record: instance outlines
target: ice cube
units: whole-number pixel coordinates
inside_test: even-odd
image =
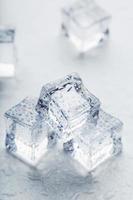
[[[75,136],[75,135],[77,136],[72,138],[74,139],[69,140],[63,144],[64,149],[64,153],[65,152],[89,171],[93,170],[95,168],[110,157],[115,155],[121,152],[122,148],[121,136],[122,122],[116,118],[106,113],[102,110],[100,108],[99,117],[99,118],[96,126],[92,126],[88,123],[84,124],[81,128],[76,130],[76,135],[73,131],[72,135]]]
[[[48,134],[49,134],[51,130],[46,121],[41,119],[40,118],[35,110],[35,106],[38,99],[34,98],[27,97],[22,101],[20,103],[13,107],[5,113],[6,121],[7,121],[6,136],[6,145],[7,151],[18,157],[20,159],[32,165],[36,165],[42,156],[47,152],[48,142]]]
[[[14,42],[15,38],[15,29],[13,27],[5,26],[0,26],[0,78],[11,78],[15,76],[15,70],[16,54],[16,50]]]
[[[70,2],[70,5],[66,5],[62,10],[62,19],[63,17],[62,24],[62,28],[63,32],[70,40],[75,46],[78,50],[79,52],[84,53],[93,48],[100,45],[103,41],[107,39],[109,34],[109,23],[111,18],[109,14],[92,0],[77,0]]]
[[[99,100],[86,89],[81,79],[78,75],[73,73],[67,76],[62,79],[49,84],[47,84],[42,88],[40,96],[38,103],[36,107],[37,112],[43,117],[47,115],[49,119],[49,122],[54,129],[59,133],[59,137],[70,135],[72,130],[76,129],[86,122],[86,120],[88,120],[93,123],[97,123],[98,115],[100,104]],[[60,134],[64,132],[68,134]]]

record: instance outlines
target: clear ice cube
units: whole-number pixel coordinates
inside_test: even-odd
[[[70,135],[71,135],[72,130],[76,129],[86,122],[86,120],[90,121],[95,124],[97,122],[100,103],[98,99],[93,95],[85,88],[81,79],[77,74],[74,73],[67,76],[62,79],[49,84],[47,84],[42,88],[39,100],[36,109],[40,116],[48,116],[49,123],[50,123],[53,128],[54,126],[54,130],[57,131],[59,138],[60,136],[66,138]],[[64,132],[66,133],[68,134],[64,134]]]
[[[15,59],[16,59],[14,42],[15,38],[15,29],[11,27],[5,26],[0,26],[0,78],[11,78],[15,76]]]
[[[89,171],[93,170],[93,169],[106,160],[110,157],[117,154],[121,152],[122,148],[121,136],[120,132],[122,128],[122,122],[116,118],[106,113],[102,110],[100,108],[99,117],[99,118],[96,125],[92,127],[92,124],[87,123],[83,125],[83,126],[76,130],[76,137],[74,137],[63,144],[64,152],[65,152]],[[72,135],[75,136],[75,134],[73,131]]]
[[[75,0],[70,3],[70,5],[65,6],[62,10],[62,28],[64,35],[70,39],[70,40],[75,46],[80,53],[84,53],[91,49],[100,45],[108,38],[109,32],[109,25],[111,17],[110,16],[105,10],[100,7],[92,0]]]
[[[36,98],[31,98],[27,97],[22,101],[20,103],[13,107],[5,113],[7,127],[6,130],[6,145],[7,151],[11,153],[16,156],[23,161],[32,165],[36,165],[42,156],[47,152],[48,142],[48,132],[50,133],[51,130],[46,121],[41,119],[40,118],[35,110],[35,107],[37,100]]]

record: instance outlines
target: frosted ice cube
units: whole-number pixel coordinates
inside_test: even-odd
[[[109,23],[111,18],[109,14],[103,9],[96,4],[93,0],[78,0],[70,3],[70,5],[65,6],[62,10],[62,19],[63,17],[62,25],[62,29],[64,33],[76,47],[77,48],[79,52],[83,53],[93,48],[94,47],[99,46],[102,42],[108,38],[109,32]]]
[[[70,134],[72,130],[76,129],[86,122],[86,120],[88,120],[93,123],[97,123],[98,115],[100,104],[99,100],[86,89],[83,84],[81,79],[78,75],[73,73],[67,76],[62,79],[49,84],[47,84],[42,88],[40,96],[38,103],[36,107],[37,112],[42,116],[43,116],[47,115],[49,119],[49,122],[54,129],[59,133],[59,137],[63,135],[63,136],[67,136],[65,135],[60,133],[66,132],[68,136]]]
[[[120,132],[122,128],[122,122],[116,118],[115,118],[101,110],[100,110],[99,114],[99,118],[96,126],[91,126],[91,124],[85,124],[80,128],[75,131],[79,133],[72,139],[68,141],[63,144],[64,150],[67,153],[89,171],[93,170],[96,167],[108,158],[121,152],[122,149],[121,134]],[[73,131],[72,135],[74,136],[75,134]]]
[[[36,98],[31,98],[27,97],[17,105],[13,107],[5,113],[6,121],[7,121],[6,136],[6,147],[9,152],[16,156],[20,159],[32,165],[36,165],[42,156],[47,152],[48,140],[48,132],[50,132],[51,131],[45,119],[41,120],[36,111],[35,112],[35,107],[37,100]]]

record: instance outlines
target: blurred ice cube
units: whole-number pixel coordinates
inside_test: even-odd
[[[16,60],[15,53],[15,48],[14,44],[15,34],[15,29],[11,27],[5,26],[0,27],[0,78],[11,78],[15,76],[15,58]]]

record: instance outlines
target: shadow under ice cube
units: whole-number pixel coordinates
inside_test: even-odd
[[[85,120],[87,120],[95,124],[97,121],[100,104],[99,100],[93,95],[85,88],[81,79],[78,75],[73,73],[67,76],[60,80],[44,85],[44,86],[41,91],[40,97],[38,101],[38,103],[36,107],[37,112],[43,117],[44,115],[48,116],[49,122],[54,129],[58,134],[59,138],[64,139],[70,137],[71,137],[71,132],[79,127],[87,121]],[[64,132],[66,133],[68,134],[64,134]]]
[[[35,107],[37,100],[38,99],[32,98],[26,98],[17,105],[13,107],[5,113],[7,127],[6,130],[6,147],[9,152],[16,156],[20,159],[32,165],[36,165],[42,156],[46,153],[47,149],[48,141],[48,137],[49,127],[45,120],[40,119],[37,112],[35,111]]]
[[[101,110],[100,110],[99,114],[99,118],[97,122],[96,126],[92,126],[88,123],[84,124],[81,128],[76,130],[77,133],[75,138],[75,134],[76,133],[72,132],[73,138],[63,144],[64,149],[64,153],[65,152],[84,167],[89,171],[93,170],[93,169],[106,160],[110,157],[119,153],[122,151],[122,147],[121,136],[120,132],[122,128],[123,123],[119,120]]]
[[[84,53],[93,48],[100,45],[108,38],[109,32],[109,23],[111,18],[109,14],[95,3],[93,0],[75,0],[74,2],[67,6],[62,9],[62,19],[63,17],[62,25],[62,29],[66,37],[68,37],[72,43],[73,43],[80,53]]]

